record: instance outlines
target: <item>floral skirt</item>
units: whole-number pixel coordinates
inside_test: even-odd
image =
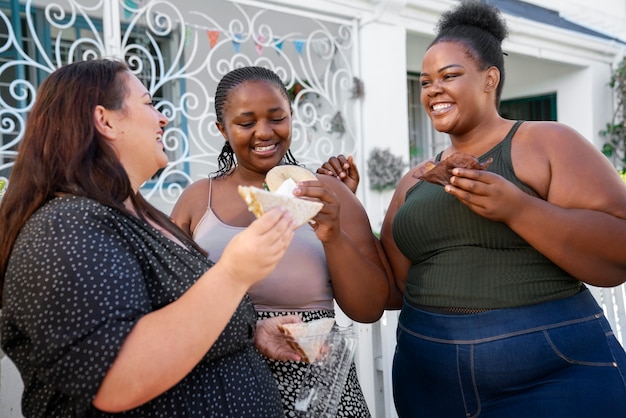
[[[298,415],[294,408],[297,392],[301,384],[308,367],[308,363],[298,362],[284,362],[266,358],[268,364],[277,383],[281,395],[286,417],[297,417]],[[350,368],[349,374],[344,389],[337,415],[337,417],[368,418],[371,416],[357,377],[355,364],[353,363]],[[298,314],[305,322],[327,317],[334,317],[334,312],[330,311],[308,311],[304,312],[257,312],[257,318],[262,319],[281,315]]]

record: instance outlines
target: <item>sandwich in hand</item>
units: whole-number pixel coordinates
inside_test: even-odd
[[[295,223],[300,226],[309,221],[324,207],[322,202],[308,199],[295,197],[293,191],[299,181],[317,180],[316,176],[308,170],[302,167],[291,165],[281,165],[273,168],[266,174],[265,183],[269,190],[266,190],[252,186],[238,186],[238,191],[240,195],[245,201],[250,211],[258,218],[268,211],[275,207],[280,206],[284,207],[292,213]]]
[[[492,157],[483,163],[480,163],[477,158],[467,153],[458,152],[452,154],[442,161],[437,162],[427,161],[424,165],[424,171],[417,178],[421,179],[434,184],[439,184],[444,186],[450,184],[450,179],[453,175],[451,171],[455,168],[465,168],[477,170],[486,170],[493,160]]]
[[[278,326],[280,332],[291,338],[287,340],[288,345],[301,356],[301,362],[311,363],[315,361],[321,352],[326,340],[327,336],[331,331],[336,321],[332,318],[324,318],[308,322],[280,324]]]

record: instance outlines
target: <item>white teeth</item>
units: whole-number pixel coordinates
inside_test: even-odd
[[[452,106],[449,104],[443,103],[441,104],[436,104],[432,106],[432,109],[436,111],[446,109]]]
[[[162,139],[162,135],[158,134],[160,135],[157,135],[156,139],[158,140],[156,141],[161,141]]]
[[[274,148],[274,145],[270,145],[270,146],[259,147],[255,147],[255,150],[261,152],[270,150]]]

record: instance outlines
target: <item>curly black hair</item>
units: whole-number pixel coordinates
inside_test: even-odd
[[[509,35],[506,22],[502,16],[500,10],[493,6],[478,0],[463,0],[458,6],[442,14],[437,25],[437,33],[436,37],[429,47],[442,42],[458,42],[466,46],[469,55],[473,57],[481,71],[491,67],[496,67],[500,73],[500,82],[496,91],[496,105],[499,105],[501,94],[503,89],[505,76],[504,61],[504,54],[500,43]]]

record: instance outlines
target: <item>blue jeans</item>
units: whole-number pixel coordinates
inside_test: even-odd
[[[418,309],[405,302],[399,318],[396,350],[393,366],[393,389],[396,408],[401,418],[496,417],[508,418],[525,417],[560,417],[603,418],[626,417],[626,353],[614,336],[601,308],[586,288],[576,295],[568,298],[524,307],[494,310],[476,314],[462,315],[437,314]]]

